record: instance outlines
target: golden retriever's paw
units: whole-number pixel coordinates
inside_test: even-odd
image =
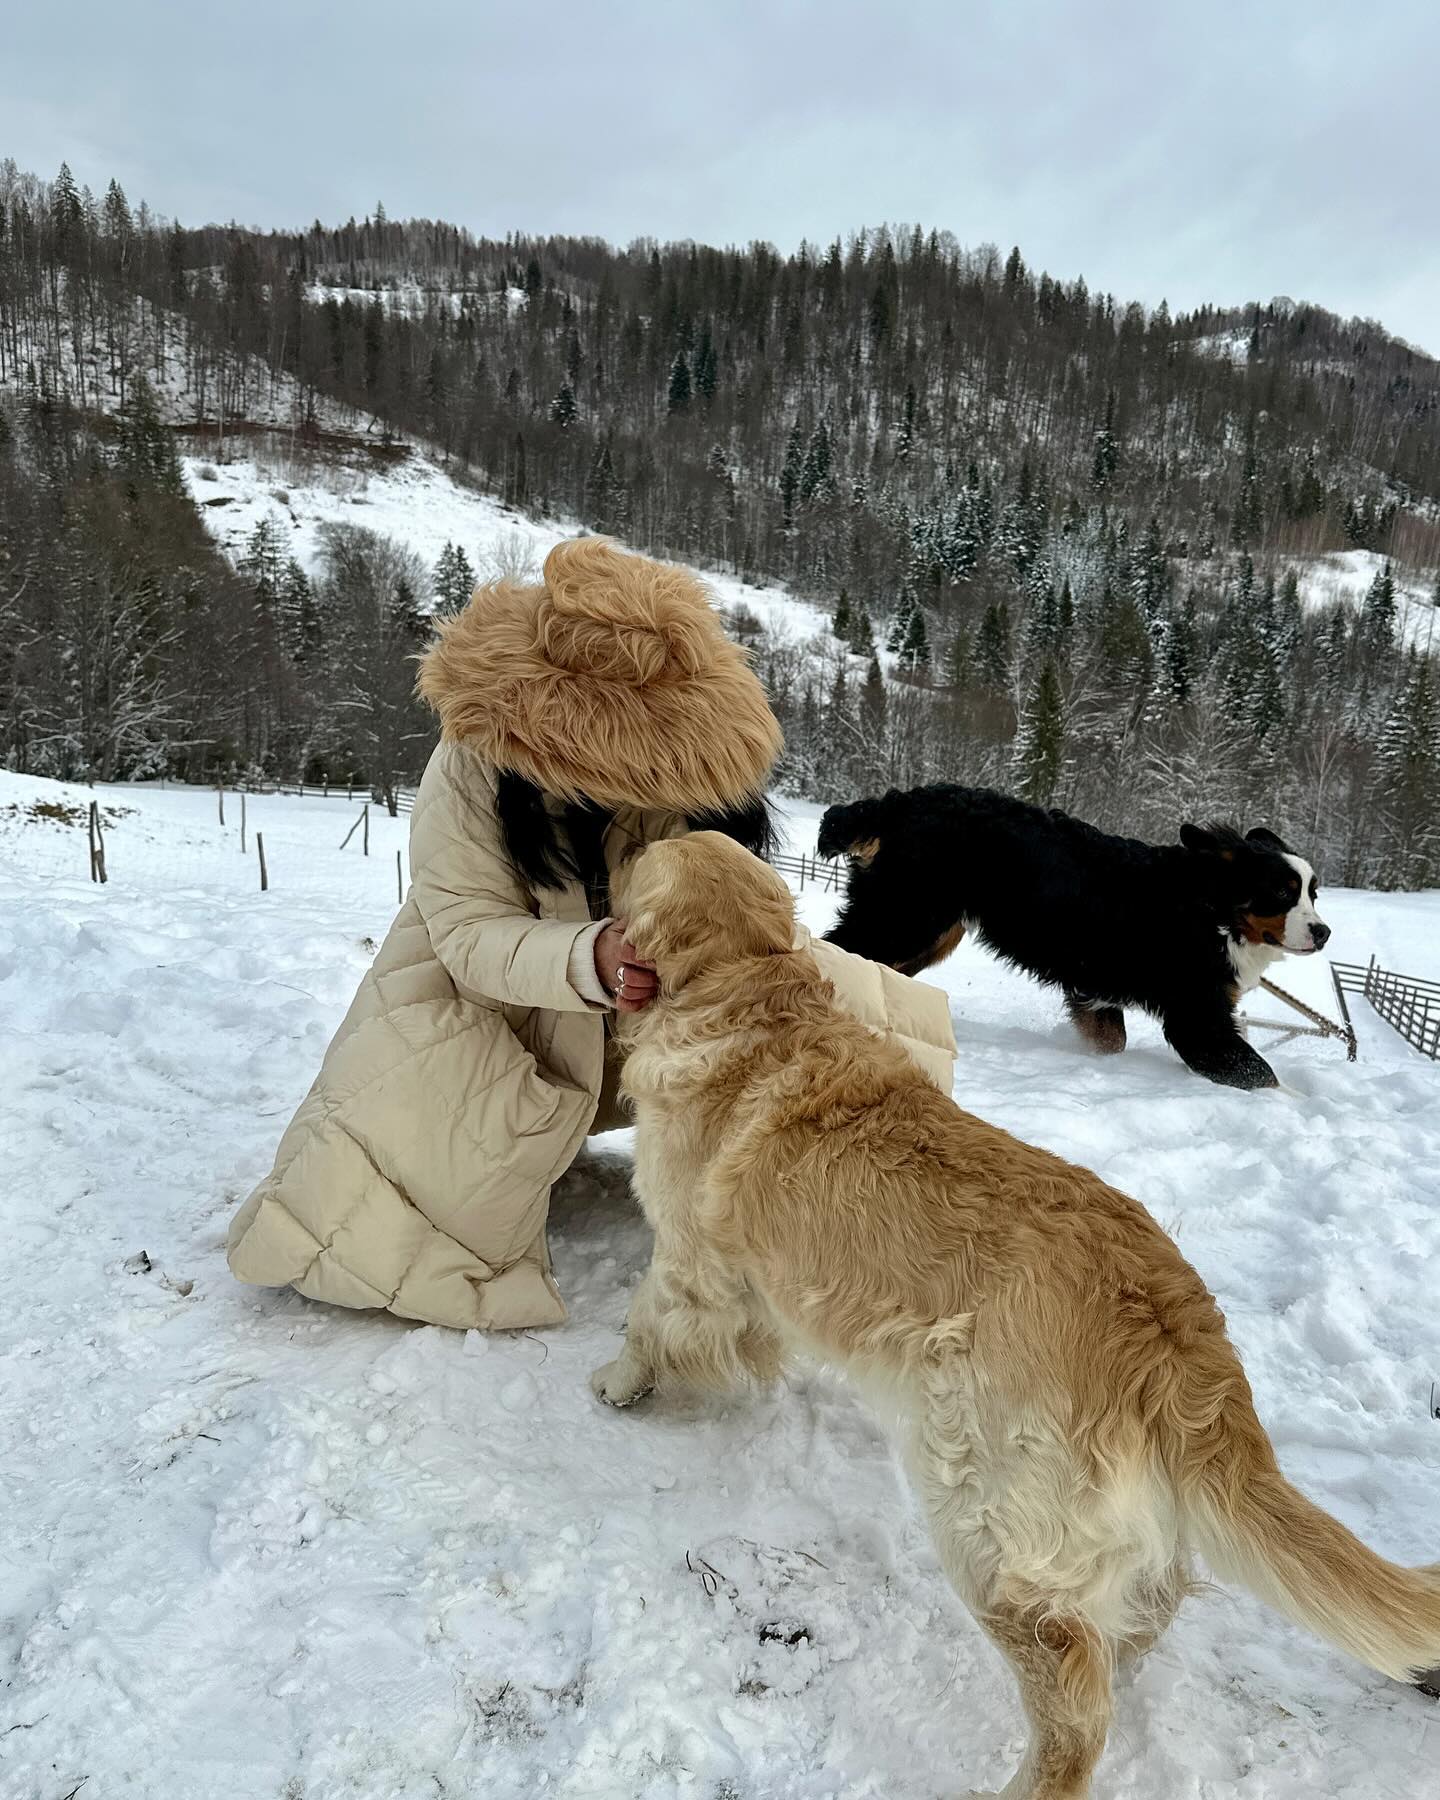
[[[647,1396],[653,1389],[653,1381],[647,1372],[623,1355],[593,1372],[590,1378],[591,1389],[598,1399],[615,1408],[626,1408]]]

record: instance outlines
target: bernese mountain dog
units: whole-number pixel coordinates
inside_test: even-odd
[[[1160,1019],[1168,1042],[1190,1067],[1216,1082],[1247,1089],[1278,1085],[1272,1069],[1240,1034],[1235,1006],[1280,955],[1316,953],[1331,936],[1315,909],[1318,884],[1313,868],[1269,830],[1184,824],[1176,845],[1154,845],[1105,833],[1081,820],[986,789],[939,784],[829,808],[820,825],[818,854],[850,858],[847,897],[829,939],[848,950],[912,975],[949,955],[969,927],[997,955],[1062,991],[1072,1020],[1094,1049],[1112,1054],[1125,1048],[1124,1007],[1139,1006]]]

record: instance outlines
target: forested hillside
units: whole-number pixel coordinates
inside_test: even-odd
[[[403,673],[430,605],[464,588],[463,545],[438,570],[418,568],[395,545],[338,533],[320,570],[300,570],[268,539],[233,569],[213,550],[178,479],[172,437],[217,460],[236,453],[385,464],[422,442],[515,508],[571,518],[653,551],[791,586],[834,609],[836,637],[822,648],[784,642],[739,614],[788,732],[787,781],[814,799],[918,779],[990,780],[1123,828],[1171,837],[1181,814],[1235,813],[1292,831],[1336,879],[1413,886],[1440,881],[1440,714],[1429,647],[1440,566],[1440,366],[1374,326],[1287,302],[1176,317],[1130,305],[933,231],[877,229],[795,254],[566,239],[484,241],[446,223],[383,218],[290,234],[175,226],[132,208],[116,186],[97,202],[67,175],[47,185],[4,166],[0,179],[0,756],[19,767],[68,775],[351,760],[380,780],[424,756],[426,722],[408,710]],[[1340,554],[1365,573],[1363,605],[1326,600],[1317,573]]]

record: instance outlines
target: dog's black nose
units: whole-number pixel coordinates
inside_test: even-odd
[[[1316,921],[1311,926],[1311,933],[1314,946],[1318,950],[1324,947],[1331,935],[1331,928],[1322,922]]]

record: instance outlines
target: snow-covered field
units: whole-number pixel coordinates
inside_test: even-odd
[[[359,802],[254,798],[246,824],[264,831],[274,885],[264,896],[230,796],[223,833],[213,793],[110,788],[109,885],[88,883],[81,827],[29,816],[36,803],[87,805],[91,792],[0,774],[0,1081],[4,1092],[3,1302],[0,1306],[0,1795],[3,1799],[450,1800],[923,1800],[1005,1782],[1023,1736],[1009,1676],[946,1588],[881,1432],[837,1377],[808,1371],[766,1399],[609,1413],[590,1398],[585,1377],[612,1349],[648,1245],[629,1197],[624,1135],[598,1141],[556,1199],[553,1248],[573,1323],[556,1332],[484,1339],[321,1306],[232,1282],[221,1249],[230,1214],[263,1168],[391,914],[402,823],[372,817],[371,858],[338,847]],[[1144,1020],[1121,1060],[1089,1059],[1040,990],[965,946],[943,970],[961,1042],[956,1097],[982,1115],[1093,1167],[1146,1200],[1221,1296],[1287,1472],[1378,1547],[1407,1562],[1440,1556],[1440,1424],[1428,1410],[1440,1366],[1440,1075],[1357,1001],[1361,1061],[1309,1039],[1272,1052],[1290,1092],[1253,1096],[1215,1089],[1183,1069]],[[1199,1597],[1127,1689],[1096,1789],[1107,1800],[1421,1800],[1440,1791],[1440,1707],[1352,1665],[1235,1593]],[[1440,975],[1440,897],[1326,893],[1337,956]],[[1288,963],[1280,980],[1328,1005],[1323,963]],[[793,808],[796,845],[813,844],[814,809]],[[822,925],[833,900],[811,888],[801,908]]]

